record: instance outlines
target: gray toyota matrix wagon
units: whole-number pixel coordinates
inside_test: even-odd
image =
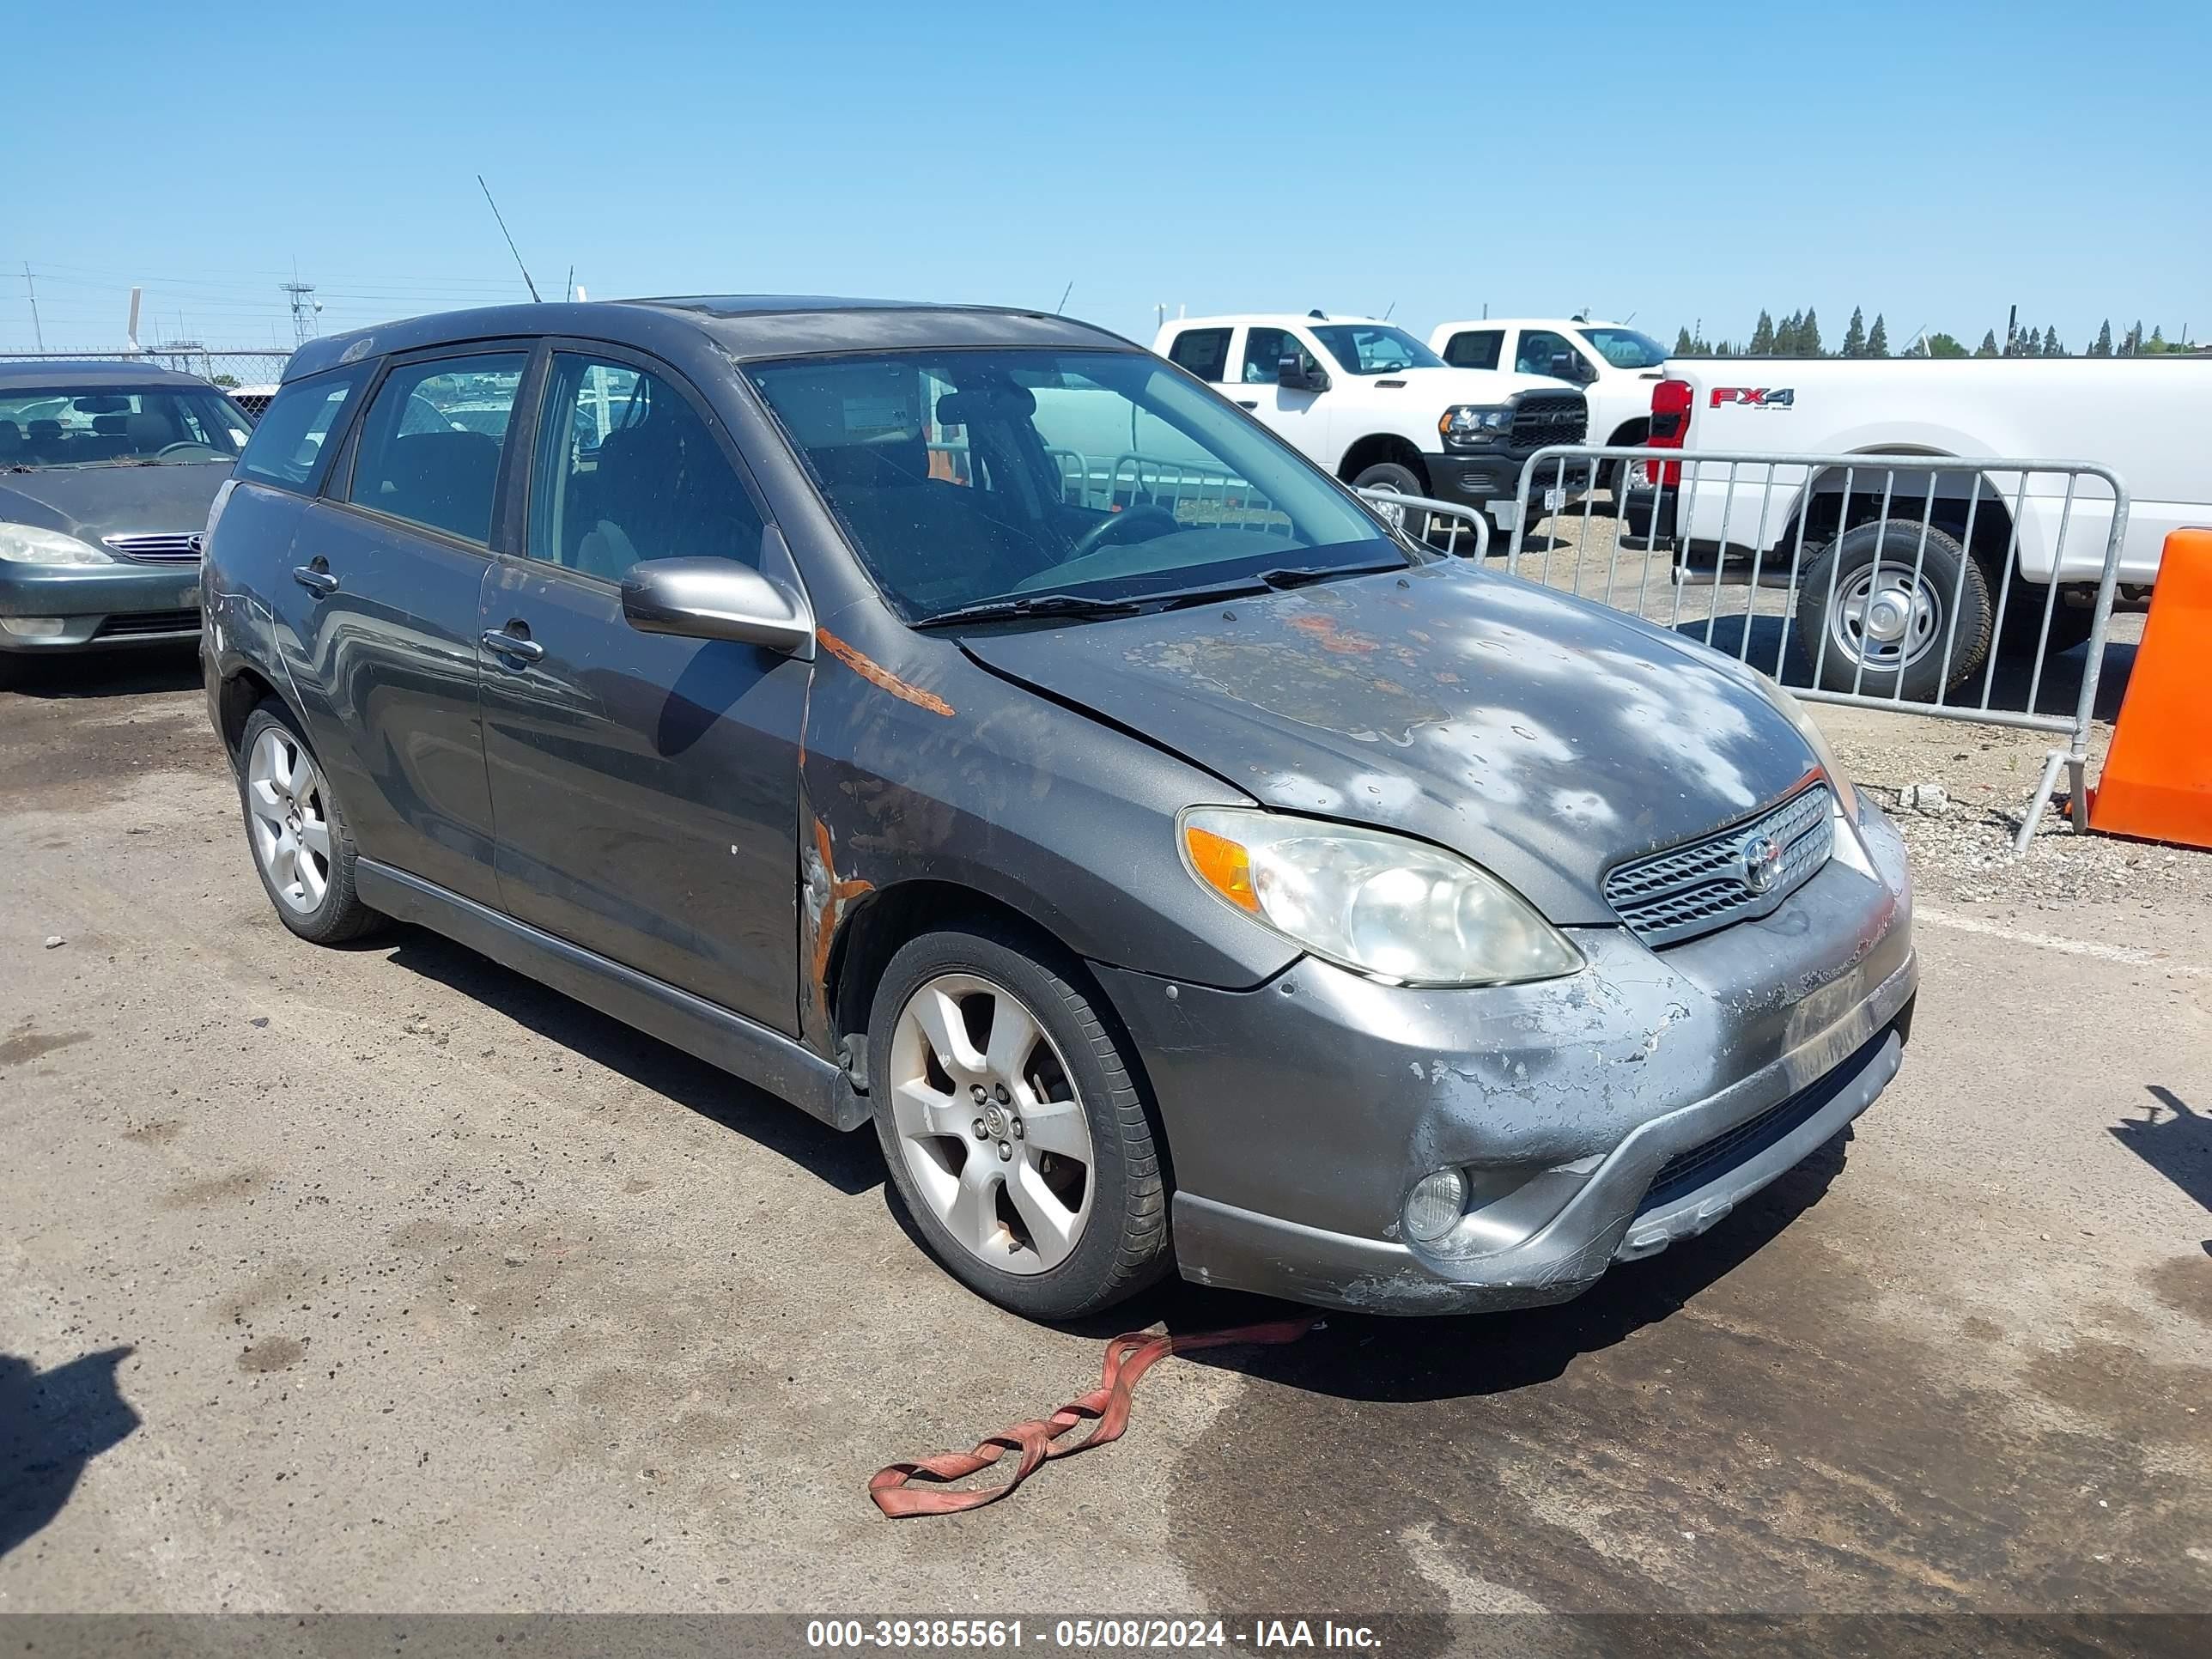
[[[1747,668],[1661,629],[1414,545],[1237,409],[1149,352],[1077,321],[1008,310],[773,297],[533,306],[425,319],[311,342],[296,353],[210,518],[203,652],[211,714],[236,766],[252,857],[281,919],[305,939],[340,941],[389,916],[436,929],[849,1128],[873,1120],[899,1199],[943,1263],[984,1295],[1039,1318],[1099,1309],[1164,1273],[1316,1303],[1407,1313],[1541,1304],[1715,1223],[1861,1113],[1898,1070],[1917,981],[1903,848],[1786,695]]]

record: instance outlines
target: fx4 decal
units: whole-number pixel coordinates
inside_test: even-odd
[[[1794,406],[1794,388],[1778,388],[1715,387],[1711,393],[1711,406],[1717,408],[1728,404],[1764,408],[1788,409]]]

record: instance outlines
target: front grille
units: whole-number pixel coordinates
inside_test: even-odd
[[[1646,944],[1656,946],[1692,939],[1735,922],[1770,914],[1829,860],[1833,839],[1832,795],[1826,783],[1814,783],[1767,811],[1692,842],[1618,866],[1604,878],[1605,897],[1626,926]],[[1771,837],[1779,858],[1760,858],[1755,869],[1746,851],[1766,852],[1759,842]]]
[[[197,563],[202,558],[202,538],[199,532],[116,535],[103,538],[104,545],[115,553],[136,562],[155,563]]]
[[[1582,444],[1588,434],[1588,403],[1579,393],[1536,393],[1525,396],[1516,407],[1510,440],[1511,449],[1528,452],[1545,446]]]
[[[198,631],[201,624],[200,612],[195,609],[157,611],[112,616],[103,621],[94,637],[100,638],[158,635]]]
[[[1803,1090],[1705,1142],[1675,1154],[1661,1166],[1638,1210],[1639,1215],[1660,1209],[1710,1184],[1777,1144],[1830,1105],[1848,1085],[1856,1080],[1879,1048],[1899,1026],[1885,1027],[1850,1057]]]

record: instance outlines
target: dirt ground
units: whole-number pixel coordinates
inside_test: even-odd
[[[2038,737],[1874,714],[1820,712],[1845,760],[1883,801],[1935,782],[1947,803],[1898,809],[1918,869],[1924,988],[1904,1073],[1857,1128],[1703,1238],[1622,1269],[1565,1308],[1486,1319],[1399,1322],[1340,1316],[1297,1346],[1170,1361],[1146,1379],[1121,1443],[1050,1470],[1008,1504],[951,1520],[886,1523],[864,1496],[878,1464],[973,1440],[1090,1388],[1109,1328],[1207,1329],[1274,1310],[1176,1286],[1079,1332],[1028,1326],[968,1295],[921,1255],[887,1204],[878,1152],[428,933],[315,951],[283,931],[256,882],[189,657],[50,672],[0,700],[0,1611],[905,1609],[915,1612],[2212,1611],[2212,855],[2068,836],[2054,817],[2025,860],[2005,850],[2046,746]]]

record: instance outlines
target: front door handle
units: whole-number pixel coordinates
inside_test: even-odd
[[[1237,401],[1239,407],[1247,410],[1255,410],[1258,405],[1256,398],[1253,400],[1239,399]]]
[[[340,585],[339,578],[329,571],[326,562],[319,556],[308,564],[295,568],[292,573],[295,580],[318,597],[325,597],[337,590]]]
[[[535,663],[545,655],[545,647],[533,640],[501,629],[485,630],[480,636],[480,641],[486,647],[501,655],[523,663]]]

